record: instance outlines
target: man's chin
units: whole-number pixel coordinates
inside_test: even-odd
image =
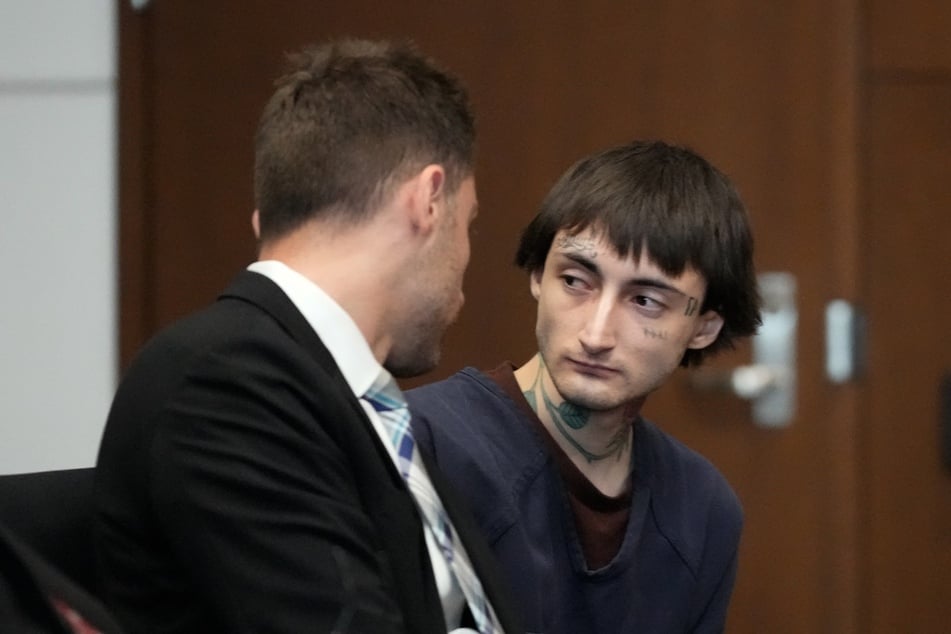
[[[567,401],[575,405],[594,412],[610,411],[624,404],[624,398],[614,389],[607,385],[595,385],[591,383],[602,383],[601,381],[593,380],[588,377],[573,377],[575,379],[562,383],[563,391],[559,388],[559,394]]]
[[[438,347],[427,357],[419,355],[406,359],[389,359],[382,364],[386,370],[395,378],[411,378],[416,377],[431,371],[436,368],[440,359],[440,351]]]
[[[592,412],[605,412],[613,410],[623,404],[615,398],[589,393],[579,393],[568,397],[567,396],[566,400],[579,407]]]

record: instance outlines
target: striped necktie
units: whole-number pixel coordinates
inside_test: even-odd
[[[462,545],[455,542],[453,527],[420,459],[411,433],[409,409],[397,384],[386,370],[381,369],[380,375],[364,396],[377,412],[397,453],[398,466],[450,569],[457,579],[469,606],[480,634],[496,634],[502,632],[491,606],[487,601],[480,582],[474,572]]]

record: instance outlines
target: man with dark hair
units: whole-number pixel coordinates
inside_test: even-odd
[[[446,380],[408,392],[416,438],[457,488],[465,493],[481,527],[509,577],[529,631],[547,634],[721,632],[735,578],[742,511],[728,483],[709,462],[640,416],[645,399],[680,366],[699,364],[704,356],[756,331],[760,318],[752,256],[752,240],[744,207],[728,179],[690,150],[659,143],[636,142],[595,154],[576,163],[557,183],[522,236],[516,260],[530,275],[530,289],[538,303],[537,354],[519,369],[508,362],[486,374],[470,367]]]
[[[474,123],[466,94],[459,82],[408,46],[346,39],[307,50],[297,56],[263,111],[256,138],[254,228],[260,242],[259,260],[240,273],[214,304],[163,331],[142,350],[119,387],[106,426],[97,465],[98,553],[111,607],[130,632],[369,632],[378,633],[517,632],[491,557],[478,529],[417,450],[408,428],[409,413],[393,378],[429,371],[438,359],[440,337],[462,305],[461,281],[469,258],[468,230],[477,210],[473,170]]]

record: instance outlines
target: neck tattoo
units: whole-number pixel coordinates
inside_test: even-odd
[[[579,430],[586,426],[590,418],[590,411],[572,403],[565,401],[557,405],[553,402],[547,392],[541,379],[543,366],[543,362],[540,358],[538,372],[531,388],[523,393],[533,410],[538,413],[538,404],[536,392],[540,391],[546,408],[556,427],[566,441],[585,458],[589,464],[613,456],[619,461],[630,443],[630,430],[628,426],[619,430],[606,446],[605,451],[599,453],[590,451],[581,445],[579,441],[574,438],[570,430]]]

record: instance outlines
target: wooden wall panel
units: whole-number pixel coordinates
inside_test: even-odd
[[[911,70],[921,73],[940,71],[951,72],[951,3],[941,0],[868,0],[868,25],[869,67],[875,71]]]
[[[120,1],[118,13],[120,54],[119,59],[118,121],[119,131],[119,230],[119,367],[125,369],[138,347],[155,331],[152,274],[154,270],[150,235],[148,184],[151,180],[148,124],[151,102],[149,90],[150,80],[147,63],[151,53],[148,36],[148,23],[135,14],[129,3]]]
[[[951,310],[948,288],[951,188],[951,3],[922,0],[901,3],[873,0],[868,3],[867,51],[864,186],[868,219],[864,226],[864,294],[869,321],[867,386],[860,445],[863,606],[862,631],[881,633],[898,631],[945,632],[951,619],[951,471],[939,461],[938,383],[951,371],[951,338],[946,327]]]
[[[868,401],[863,426],[863,525],[866,529],[865,591],[869,632],[946,632],[951,619],[951,471],[940,463],[938,403],[939,380],[951,371],[951,299],[948,276],[951,271],[951,81],[941,85],[882,84],[873,86],[870,93],[867,187],[869,220],[866,236],[866,294],[870,318],[869,329]]]

